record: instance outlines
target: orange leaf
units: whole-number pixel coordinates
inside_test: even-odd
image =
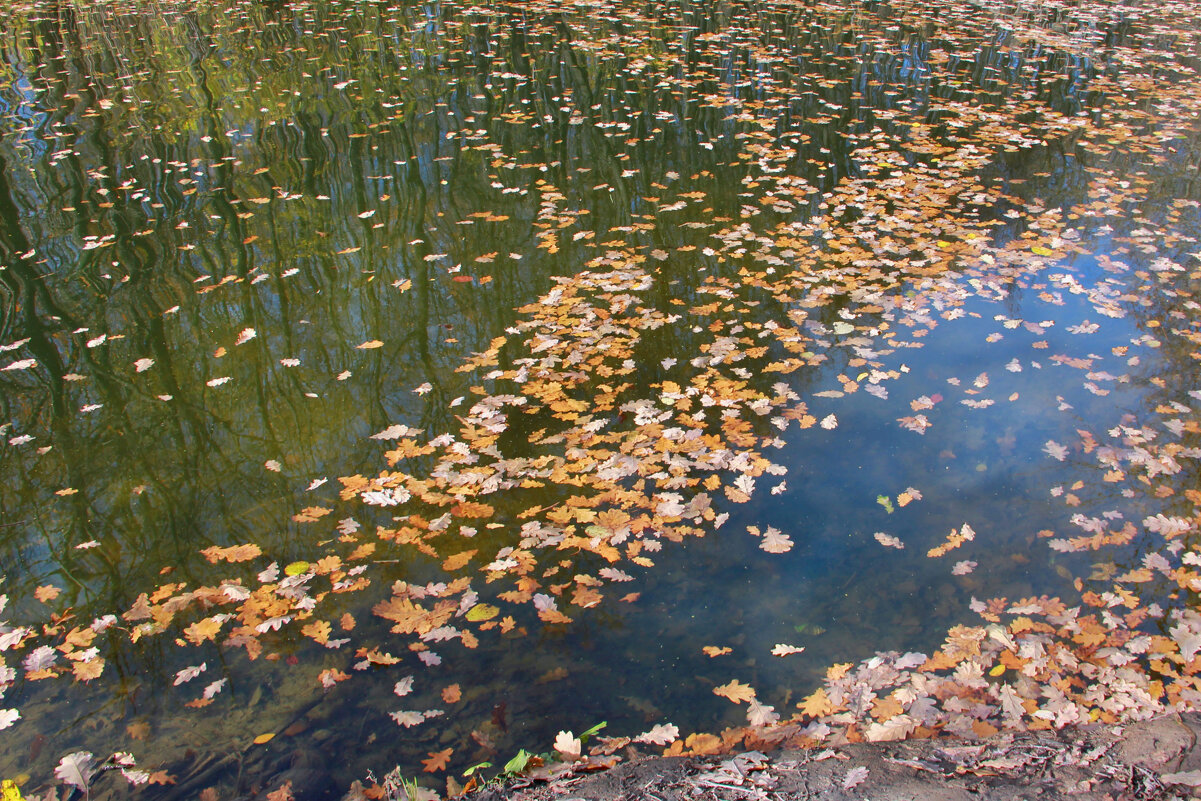
[[[442,563],[442,569],[448,572],[454,571],[466,566],[477,552],[476,550],[470,550],[451,555]]]
[[[263,554],[258,545],[248,544],[225,547],[213,546],[200,551],[211,564],[222,560],[234,563],[248,561]]]
[[[461,698],[461,689],[459,684],[455,683],[444,688],[441,692],[441,696],[444,702],[449,703],[457,703]]]
[[[98,677],[102,672],[105,664],[105,660],[99,656],[87,661],[75,662],[72,666],[73,673],[77,679],[86,683]]]
[[[817,718],[828,714],[834,711],[834,707],[827,695],[824,688],[819,688],[812,694],[804,699],[797,707],[806,715],[813,718]]]
[[[213,640],[221,628],[221,621],[213,617],[208,617],[194,623],[186,627],[183,632],[188,641],[194,645],[198,645],[207,640]]]
[[[428,752],[429,758],[422,760],[423,770],[431,773],[445,770],[454,749],[452,748],[448,748],[437,752]]]
[[[713,693],[727,698],[735,703],[740,703],[753,700],[755,697],[755,693],[754,689],[747,685],[741,683],[736,680],[732,680],[727,684],[714,688]]]

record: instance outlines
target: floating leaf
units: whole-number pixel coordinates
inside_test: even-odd
[[[78,751],[62,757],[54,771],[55,776],[64,783],[85,791],[95,773],[95,766],[93,753],[84,751]]]
[[[498,607],[486,604],[477,604],[467,611],[465,618],[469,621],[476,622],[489,620],[497,616],[501,610]]]

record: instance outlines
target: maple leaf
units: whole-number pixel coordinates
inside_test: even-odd
[[[740,703],[753,700],[755,697],[755,691],[748,685],[743,684],[736,680],[732,680],[728,683],[714,688],[713,690],[714,694],[727,698],[735,703]]]
[[[444,771],[454,750],[453,748],[447,748],[443,750],[435,752],[428,752],[428,758],[421,760],[424,772],[435,773],[435,772]]]

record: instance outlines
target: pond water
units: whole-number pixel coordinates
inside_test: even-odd
[[[976,626],[987,599],[1060,597],[1070,606],[1142,565],[1159,572],[1138,586],[1152,612],[1142,629],[1168,635],[1167,610],[1191,607],[1195,585],[1157,560],[1190,561],[1195,524],[1162,540],[1153,516],[1197,517],[1198,157],[1195,8],[1173,17],[1108,6],[744,2],[328,3],[235,1],[38,3],[16,6],[0,36],[0,774],[35,792],[67,754],[129,752],[150,775],[143,797],[251,797],[291,780],[298,795],[318,798],[395,767],[441,792],[470,765],[550,748],[559,730],[631,737],[669,723],[683,736],[787,719],[839,663],[938,649],[954,626]],[[1102,556],[1068,540],[1122,529]],[[94,779],[93,797],[130,792],[115,773]],[[716,693],[734,680],[755,688],[747,706]]]

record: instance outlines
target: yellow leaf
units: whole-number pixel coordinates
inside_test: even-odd
[[[284,569],[285,576],[296,576],[308,572],[311,566],[309,562],[305,561],[297,561],[287,565]]]
[[[274,738],[275,734],[272,732],[261,734],[254,738],[253,743],[257,745],[260,744],[264,744]]]
[[[994,677],[1002,675],[1006,669],[1004,665],[998,664],[989,670],[989,675]]]
[[[0,798],[3,801],[23,801],[23,797],[18,786],[11,779],[4,779],[0,787]]]
[[[499,608],[495,606],[486,604],[477,604],[468,611],[465,616],[468,621],[477,622],[489,620],[495,617],[499,614]]]

